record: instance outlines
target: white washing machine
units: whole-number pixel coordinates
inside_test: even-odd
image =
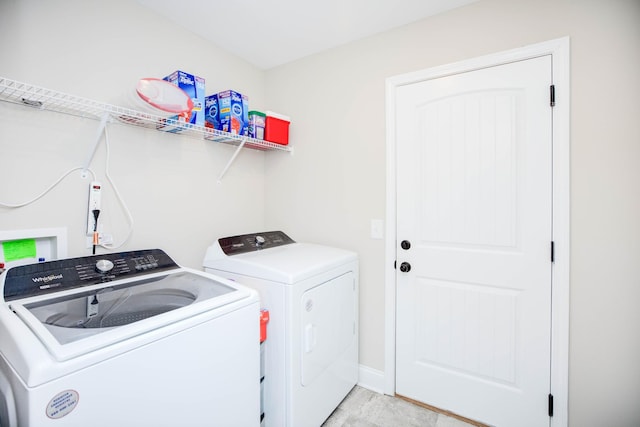
[[[265,344],[264,413],[263,425],[273,427],[319,427],[333,411],[358,381],[358,259],[356,253],[336,248],[306,243],[296,243],[281,231],[274,231],[222,238],[208,248],[203,263],[205,270],[256,289],[260,294],[262,308],[270,311]]]
[[[70,427],[134,425],[151,427],[168,426],[259,426],[260,394],[259,300],[256,291],[225,279],[179,266],[161,250],[153,249],[68,259],[11,268],[0,275],[3,299],[0,304],[0,426],[5,427]]]

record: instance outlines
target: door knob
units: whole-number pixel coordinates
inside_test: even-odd
[[[411,265],[407,262],[402,262],[400,266],[400,271],[404,273],[406,273],[410,271],[411,269]]]
[[[403,240],[401,243],[401,248],[405,250],[406,250],[410,249],[411,245],[410,241],[407,240]]]

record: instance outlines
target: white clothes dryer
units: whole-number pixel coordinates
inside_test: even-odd
[[[270,311],[264,355],[264,419],[262,425],[269,427],[319,427],[329,416],[358,381],[358,258],[355,252],[321,245],[295,242],[280,230],[221,238],[208,248],[203,263],[205,271],[230,279],[258,290],[262,308]]]
[[[259,301],[257,292],[220,277],[179,266],[161,250],[153,249],[60,260],[11,268],[0,275],[2,297],[0,307],[0,426],[5,427],[39,426],[72,427],[129,425],[155,427],[164,426],[259,426],[259,378]]]

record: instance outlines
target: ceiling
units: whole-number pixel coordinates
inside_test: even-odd
[[[146,6],[206,39],[237,55],[261,69],[267,69],[334,47],[397,27],[474,2],[479,0],[329,0],[319,1],[297,0],[192,0],[182,3],[175,0],[135,0],[140,4]]]

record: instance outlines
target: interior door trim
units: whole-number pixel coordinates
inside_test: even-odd
[[[555,90],[555,104],[552,115],[553,132],[552,136],[553,150],[553,184],[552,188],[554,260],[552,270],[551,393],[554,397],[554,412],[550,422],[551,427],[568,425],[569,320],[570,262],[570,41],[569,36],[515,49],[427,69],[391,77],[386,80],[386,191],[385,286],[385,349],[384,394],[395,395],[396,363],[395,352],[396,340],[396,288],[394,263],[396,258],[396,166],[395,111],[396,106],[395,93],[397,87],[422,81],[533,58],[546,55],[552,55],[553,83]]]

